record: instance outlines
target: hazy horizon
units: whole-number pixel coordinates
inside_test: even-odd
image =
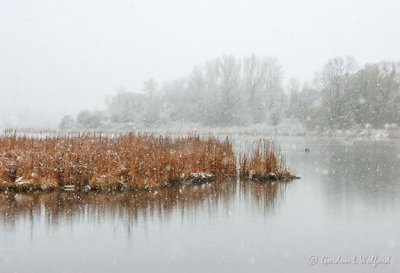
[[[394,0],[374,1],[288,1],[200,1],[184,0],[168,1],[71,1],[65,2],[40,0],[35,2],[27,1],[4,1],[0,3],[0,60],[2,64],[0,72],[0,124],[15,122],[24,126],[42,127],[55,125],[64,114],[74,114],[83,109],[101,109],[104,105],[105,96],[114,94],[118,89],[135,92],[141,91],[143,81],[154,77],[159,83],[186,76],[194,66],[224,54],[233,55],[240,58],[252,54],[276,57],[282,66],[285,79],[295,77],[303,82],[311,80],[316,72],[332,57],[354,55],[360,64],[385,60],[400,60],[400,41],[395,34],[400,23],[400,3]],[[24,113],[27,118],[20,118]]]

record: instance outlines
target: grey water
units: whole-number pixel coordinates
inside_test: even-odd
[[[210,272],[400,272],[400,140],[372,140],[288,137],[274,138],[285,156],[288,167],[302,178],[289,183],[275,183],[261,184],[248,181],[231,180],[215,184],[146,193],[105,195],[101,194],[51,193],[41,194],[0,194],[0,272]],[[247,149],[258,136],[233,136],[233,142],[237,150]]]

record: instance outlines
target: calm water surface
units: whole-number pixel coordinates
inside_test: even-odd
[[[78,195],[71,193],[53,193],[34,195],[12,194],[0,194],[0,272],[223,272],[400,272],[400,142],[391,140],[377,141],[365,141],[319,138],[314,139],[295,137],[275,139],[286,156],[288,165],[301,179],[290,183],[260,184],[243,181],[226,181],[217,185],[178,189],[144,194]],[[234,137],[234,144],[237,149],[247,149],[252,137]],[[380,265],[362,264],[361,256],[385,260],[389,259],[390,264]],[[304,153],[305,147],[310,147],[312,152]],[[345,264],[332,264],[338,261]]]

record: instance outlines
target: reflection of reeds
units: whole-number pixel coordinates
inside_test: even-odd
[[[242,177],[247,177],[253,180],[261,181],[274,180],[288,180],[296,178],[289,170],[284,159],[280,153],[280,151],[276,151],[272,141],[268,140],[261,139],[255,143],[254,149],[249,153],[245,153],[241,155],[240,160],[240,173]]]
[[[267,183],[259,182],[251,182],[245,179],[240,182],[240,186],[239,191],[241,199],[247,204],[249,204],[250,210],[258,215],[260,214],[267,215],[279,208],[281,204],[280,200],[283,200],[286,193],[287,187],[291,184],[290,180],[276,181],[271,181]]]
[[[123,219],[128,221],[130,225],[136,223],[141,220],[155,216],[163,220],[167,220],[174,213],[189,215],[204,208],[211,213],[219,211],[214,207],[223,206],[228,206],[234,197],[236,188],[234,184],[229,179],[220,183],[206,184],[198,186],[184,186],[176,188],[167,188],[150,191],[141,191],[117,193],[100,193],[91,194],[80,192],[62,192],[58,191],[45,193],[10,193],[0,195],[0,224],[8,226],[14,226],[18,219],[27,218],[31,221],[39,221],[44,215],[48,225],[52,225],[57,226],[57,224],[68,219],[74,219],[78,221],[85,221],[96,222],[100,219]],[[36,216],[36,220],[31,218]]]
[[[107,193],[97,192],[93,194],[78,192],[66,192],[58,191],[42,193],[14,193],[0,194],[0,228],[15,229],[20,221],[33,223],[30,225],[22,225],[26,227],[37,228],[41,223],[49,227],[55,228],[67,224],[71,225],[83,223],[123,223],[123,228],[129,232],[139,224],[155,218],[161,221],[167,221],[176,217],[184,219],[205,213],[212,217],[217,217],[219,213],[224,213],[228,210],[233,210],[238,199],[243,201],[253,212],[255,208],[268,213],[283,196],[287,183],[250,183],[245,180],[236,185],[233,178],[215,183],[191,186],[184,185],[176,188],[166,188],[149,191],[140,191],[116,193]]]
[[[274,207],[275,201],[281,199],[285,193],[287,185],[290,182],[286,181],[282,182],[262,183],[250,183],[246,180],[242,180],[240,186],[240,190],[242,197],[248,199],[247,201],[258,205],[260,208],[267,209]]]
[[[220,178],[234,176],[236,172],[235,157],[231,144],[228,140],[222,141],[215,138],[201,138],[196,135],[175,138],[150,135],[143,135],[130,133],[111,137],[104,137],[95,134],[91,135],[86,134],[72,135],[32,137],[7,134],[0,137],[0,188],[19,191],[30,190],[49,190],[59,188],[69,184],[81,189],[149,189],[178,184],[192,173],[208,173]]]

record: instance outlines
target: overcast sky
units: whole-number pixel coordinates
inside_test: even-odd
[[[328,59],[337,56],[354,55],[360,64],[379,61],[383,59],[400,60],[400,1],[396,0],[337,0],[333,1],[323,0],[248,0],[244,1],[220,0],[62,0],[0,0],[0,125],[15,120],[22,113],[27,113],[26,124],[42,122],[38,116],[54,121],[64,114],[73,114],[84,108],[94,109],[103,107],[104,98],[121,88],[130,91],[139,91],[144,80],[153,77],[159,82],[185,76],[193,66],[226,53],[241,57],[254,53],[261,56],[274,56],[278,58],[285,72],[285,78],[296,77],[302,80],[310,80]]]

